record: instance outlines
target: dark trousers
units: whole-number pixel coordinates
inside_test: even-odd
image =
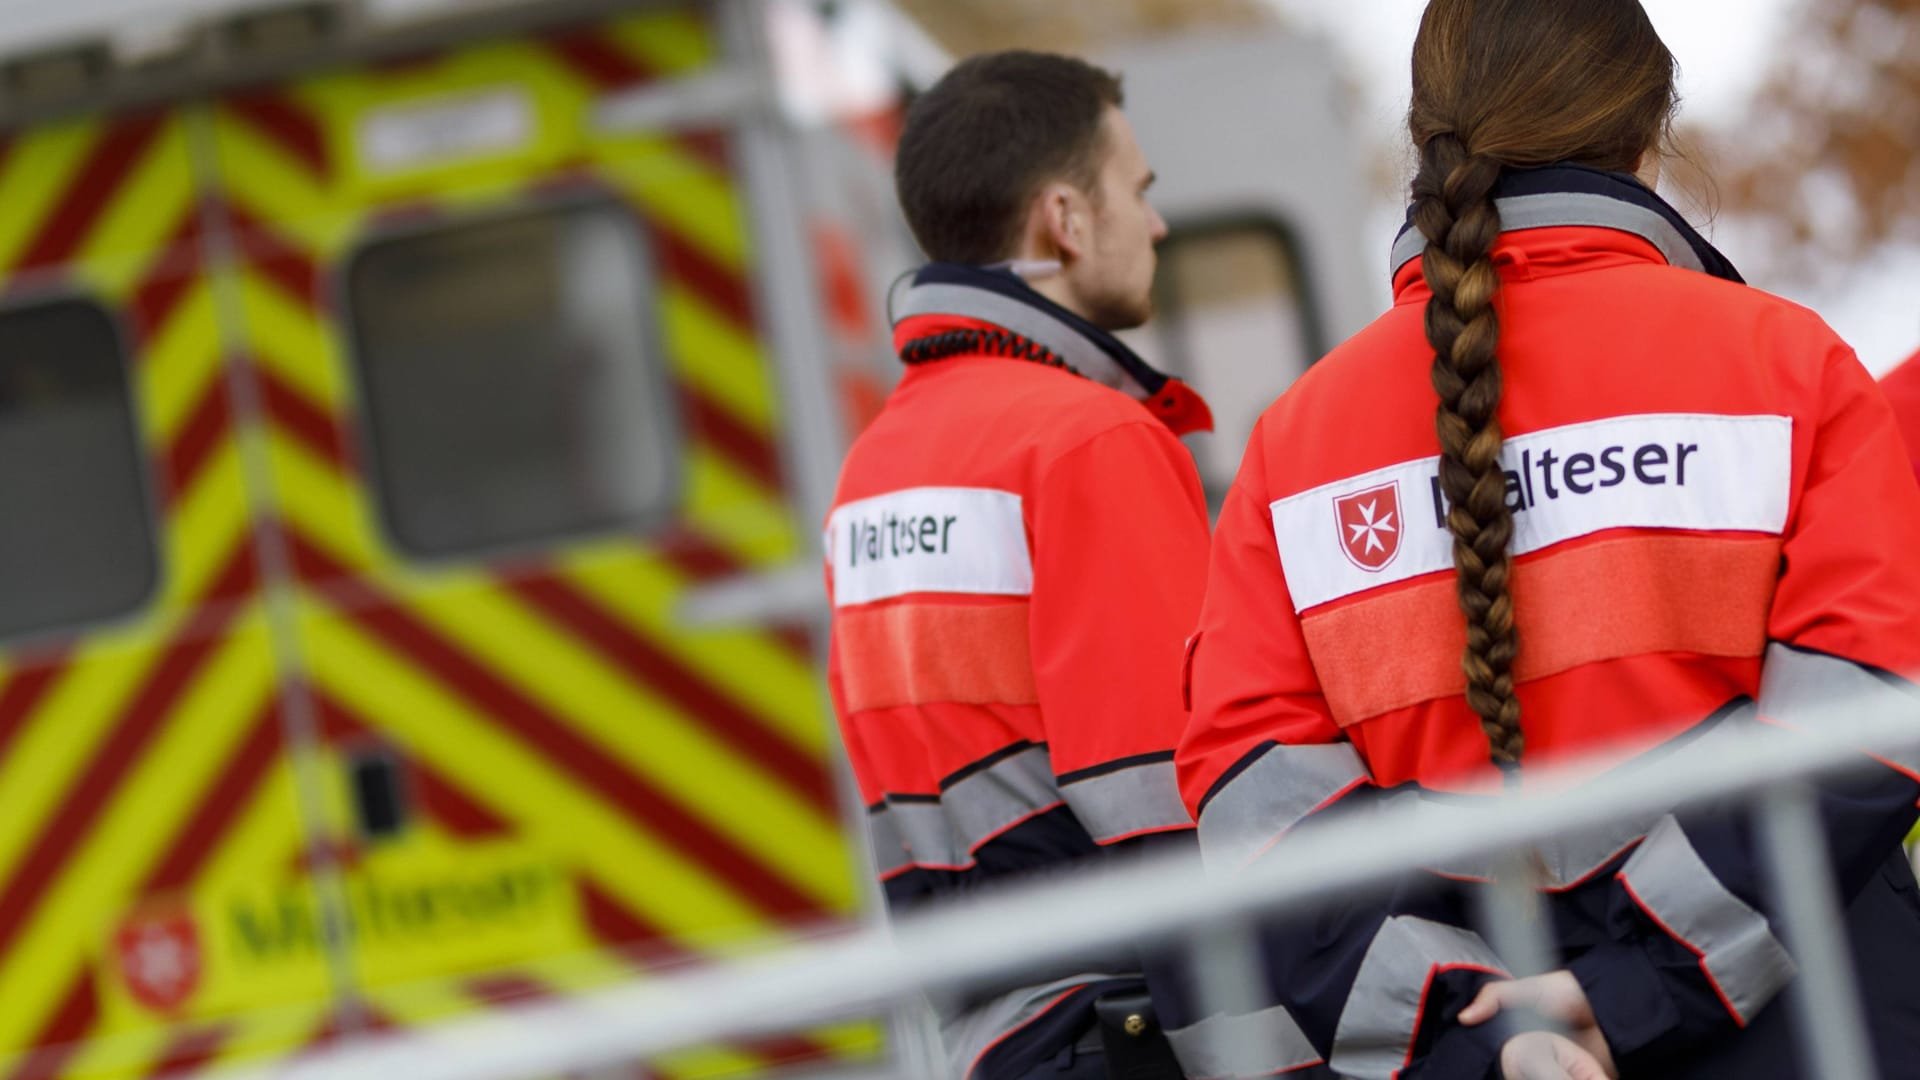
[[[1107,1080],[1108,1075],[1104,1052],[1098,1048],[1080,1049],[1069,1046],[1049,1060],[1007,1080]]]

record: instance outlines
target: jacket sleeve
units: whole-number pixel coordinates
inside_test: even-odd
[[[1103,432],[1047,463],[1036,484],[1030,514],[1035,568],[1028,630],[1035,680],[1051,758],[1063,796],[1075,815],[1102,846],[1165,833],[1191,834],[1192,823],[1178,795],[1172,758],[1185,718],[1179,680],[1183,641],[1196,616],[1204,584],[1208,519],[1197,473],[1189,452],[1158,422],[1145,418]]]
[[[1825,366],[1810,450],[1796,455],[1795,498],[1783,540],[1783,567],[1770,613],[1758,713],[1765,724],[1812,731],[1837,716],[1920,714],[1920,691],[1908,680],[1920,667],[1920,501],[1891,410],[1851,352],[1836,342]],[[1790,979],[1795,969],[1775,926],[1755,829],[1747,815],[1723,809],[1665,817],[1616,875],[1609,919],[1613,940],[1572,963],[1620,1064],[1625,1070],[1747,1023]],[[1917,817],[1920,753],[1862,759],[1858,773],[1812,780],[1843,902],[1856,897],[1894,852]]]
[[[1333,718],[1311,662],[1280,559],[1268,511],[1269,491],[1262,460],[1263,420],[1223,509],[1213,544],[1204,608],[1189,656],[1193,713],[1177,759],[1184,796],[1197,817],[1201,848],[1210,872],[1234,872],[1264,857],[1284,858],[1284,835],[1338,814],[1363,813],[1378,794],[1366,766]],[[1407,914],[1395,897],[1388,897],[1287,918],[1262,930],[1263,958],[1276,1007],[1258,1015],[1201,1017],[1191,1001],[1180,1002],[1175,1038],[1201,1042],[1237,1033],[1239,1047],[1266,1047],[1265,1053],[1229,1057],[1216,1075],[1251,1077],[1283,1071],[1317,1059],[1343,1076],[1475,1080],[1494,1074],[1500,1039],[1492,1027],[1462,1028],[1452,1018],[1500,968],[1489,947],[1470,931]]]

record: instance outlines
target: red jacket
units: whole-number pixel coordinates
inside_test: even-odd
[[[1680,235],[1635,209],[1635,228],[1535,227],[1505,233],[1496,250],[1509,502],[1515,509],[1513,588],[1526,777],[1540,766],[1609,767],[1712,727],[1726,737],[1753,709],[1782,724],[1810,723],[1823,694],[1859,693],[1888,707],[1907,707],[1912,686],[1886,672],[1920,672],[1920,500],[1887,405],[1851,352],[1814,314],[1761,292],[1666,264]],[[1375,798],[1497,794],[1502,778],[1463,692],[1464,627],[1437,485],[1432,354],[1422,327],[1427,298],[1416,249],[1397,274],[1395,307],[1308,372],[1260,421],[1214,536],[1206,603],[1189,661],[1193,722],[1178,751],[1180,778],[1210,864],[1244,865],[1315,815]],[[1613,918],[1611,941],[1565,945],[1619,1058],[1727,1037],[1775,995],[1792,965],[1771,929],[1749,850],[1720,827],[1688,825],[1681,823],[1543,851],[1548,888],[1593,919]],[[1340,1073],[1479,1077],[1498,1048],[1487,1032],[1450,1026],[1452,1014],[1499,963],[1474,936],[1423,908],[1356,915],[1347,949],[1279,943],[1269,961],[1284,1002]],[[1897,850],[1920,790],[1902,773],[1885,769],[1876,803],[1834,823],[1845,888],[1855,889]],[[1377,1007],[1415,989],[1372,985],[1385,969],[1356,970],[1374,949],[1415,950],[1435,982],[1424,1013]],[[1689,925],[1741,929],[1750,948],[1728,960],[1732,939],[1664,932]],[[1486,874],[1452,866],[1441,872],[1468,881]],[[1571,201],[1566,221],[1591,220]]]
[[[1208,519],[1195,464],[1167,424],[1130,396],[1056,366],[975,351],[912,365],[845,463],[825,536],[834,626],[828,675],[847,749],[869,813],[878,869],[894,908],[1067,864],[1131,838],[1193,829],[1178,793],[1171,757],[1186,720],[1178,683],[1183,641],[1198,613],[1204,582]],[[1085,1016],[1096,976],[1067,974],[1038,997],[1019,998],[965,1036],[976,1043],[955,1068],[974,1067],[983,1046],[1048,1014]],[[1022,319],[1048,317],[1032,340],[1081,364],[1093,363],[1086,334],[1119,346],[1017,286],[1000,285],[1026,307]],[[899,347],[955,331],[1004,334],[1001,325],[962,315],[931,313],[904,318],[896,332]],[[968,288],[961,295],[991,311],[1004,298]],[[1138,973],[1139,961],[1130,956],[1104,970]]]
[[[1920,478],[1920,351],[1916,353],[1899,366],[1882,376],[1879,385],[1892,406],[1902,436],[1917,477]]]
[[[1103,844],[1148,832],[1192,827],[1176,800],[1142,806],[1142,768],[1172,778],[1171,751],[1186,723],[1178,680],[1182,643],[1200,608],[1207,538],[1206,509],[1191,455],[1161,423],[1123,395],[1061,370],[989,355],[950,358],[911,369],[847,457],[827,530],[834,608],[830,679],[862,796],[883,817],[888,803],[938,797],[959,776],[1009,760],[1034,761],[1037,787],[955,849],[924,850],[913,835],[876,854],[888,882],[919,870],[930,892],[958,886],[948,875],[975,869],[978,848],[1021,819],[1065,803],[1090,838]]]

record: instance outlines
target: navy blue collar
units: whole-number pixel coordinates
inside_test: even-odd
[[[1047,298],[1010,270],[934,262],[917,271],[895,314],[895,323],[919,316],[944,315],[980,320],[1002,328],[1045,347],[1088,378],[1143,399],[1161,392],[1171,377],[1157,370],[1112,334]]]

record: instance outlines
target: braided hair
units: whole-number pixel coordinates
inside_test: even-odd
[[[1472,156],[1455,136],[1442,133],[1423,145],[1421,169],[1414,183],[1414,222],[1429,241],[1421,268],[1434,296],[1426,308],[1425,331],[1435,353],[1430,379],[1440,399],[1435,422],[1441,448],[1439,479],[1448,507],[1446,523],[1452,534],[1459,604],[1467,623],[1467,646],[1462,660],[1468,704],[1480,718],[1496,765],[1517,767],[1525,746],[1512,668],[1518,645],[1510,583],[1513,513],[1507,502],[1506,475],[1500,460],[1504,436],[1495,413],[1502,397],[1502,372],[1496,353],[1500,324],[1492,302],[1500,284],[1491,256],[1502,226],[1492,194],[1501,166],[1492,158]]]
[[[1412,187],[1412,222],[1427,242],[1421,269],[1432,294],[1425,311],[1425,333],[1434,355],[1430,379],[1438,397],[1435,422],[1441,453],[1439,479],[1453,541],[1458,600],[1468,634],[1462,661],[1468,704],[1481,723],[1494,763],[1513,775],[1526,749],[1513,667],[1521,645],[1511,590],[1514,521],[1501,459],[1504,437],[1498,414],[1503,394],[1495,249],[1503,227],[1494,194],[1503,170],[1569,162],[1616,172],[1633,172],[1665,143],[1676,100],[1674,61],[1636,0],[1431,0],[1413,54],[1413,96],[1408,125],[1420,157]]]

